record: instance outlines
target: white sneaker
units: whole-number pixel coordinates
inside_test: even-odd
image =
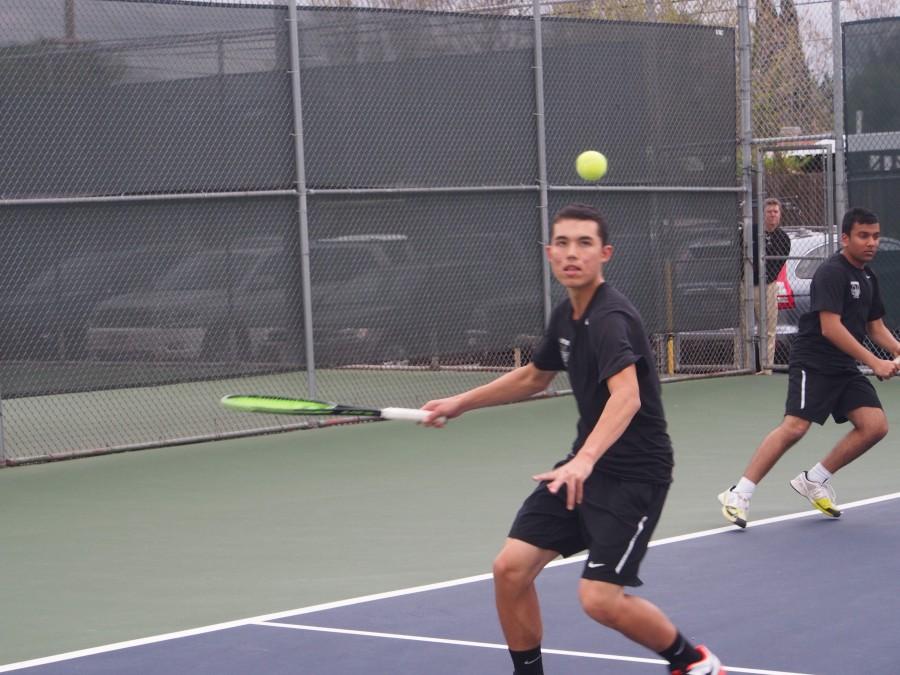
[[[807,499],[818,509],[827,516],[836,518],[841,516],[841,511],[835,506],[836,498],[835,493],[829,482],[822,483],[810,480],[806,471],[804,471],[795,478],[789,481],[794,490]]]
[[[742,528],[746,527],[749,515],[750,503],[750,497],[748,494],[735,491],[735,485],[723,492],[718,495],[718,499],[722,506],[722,514],[728,521]]]

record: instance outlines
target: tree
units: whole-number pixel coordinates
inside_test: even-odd
[[[736,19],[733,0],[697,0],[691,3],[679,2],[675,0],[591,0],[586,2],[580,1],[551,5],[552,15],[620,21],[653,21],[665,23],[710,23],[735,25]]]
[[[781,136],[784,128],[798,128],[802,134],[822,133],[830,129],[831,105],[812,75],[804,53],[798,17],[793,0],[782,0],[780,14],[771,0],[758,0],[756,21],[754,27],[751,66],[753,93],[753,115],[754,135],[758,137]]]

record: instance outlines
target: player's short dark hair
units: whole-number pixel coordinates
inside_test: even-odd
[[[598,227],[598,235],[603,245],[609,244],[608,228],[605,220],[600,212],[594,207],[586,204],[576,203],[571,203],[561,208],[554,216],[551,223],[551,235],[554,224],[564,219],[591,221],[596,222]]]
[[[878,216],[870,210],[859,207],[849,209],[844,215],[842,222],[842,234],[850,235],[854,224],[862,224],[869,225],[879,223]]]

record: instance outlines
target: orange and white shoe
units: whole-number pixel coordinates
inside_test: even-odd
[[[704,658],[688,666],[685,670],[677,669],[671,671],[671,675],[727,675],[726,671],[722,665],[720,659],[706,647],[702,645],[697,645],[696,649]]]

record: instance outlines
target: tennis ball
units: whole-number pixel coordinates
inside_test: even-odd
[[[606,174],[608,166],[607,158],[602,153],[592,150],[588,150],[580,154],[576,159],[576,171],[581,178],[587,181],[595,181],[600,179]]]

